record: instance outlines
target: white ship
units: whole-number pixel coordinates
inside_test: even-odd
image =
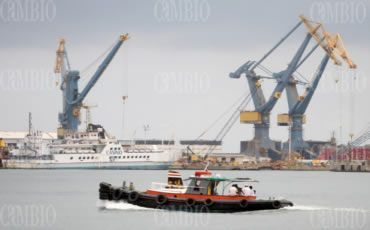
[[[27,135],[21,148],[12,151],[8,159],[3,160],[3,168],[32,169],[151,169],[168,169],[174,160],[173,152],[166,150],[160,149],[156,146],[146,147],[140,147],[133,145],[121,145],[116,139],[109,136],[101,126],[90,125],[87,131],[70,134],[66,134],[63,139],[59,139],[55,140],[51,143],[45,143],[37,132]]]
[[[37,133],[32,132],[31,115],[29,115],[29,132],[22,145],[19,149],[12,151],[10,155],[0,160],[0,165],[5,168],[60,169],[167,169],[175,159],[173,159],[174,152],[170,150],[160,149],[153,146],[138,147],[135,145],[121,145],[118,140],[109,136],[101,126],[91,124],[89,115],[85,116],[88,126],[85,132],[77,131],[80,123],[80,108],[86,108],[87,115],[89,112],[89,108],[95,106],[89,106],[83,103],[85,98],[101,76],[120,48],[124,41],[129,38],[128,34],[121,34],[115,45],[108,49],[110,50],[81,92],[78,89],[78,81],[80,77],[79,71],[75,70],[71,70],[65,46],[65,40],[61,38],[56,54],[55,73],[60,75],[62,84],[59,86],[63,93],[63,110],[59,115],[59,121],[61,126],[58,130],[58,139],[54,140],[50,143],[46,143]],[[124,100],[128,97],[123,96]]]

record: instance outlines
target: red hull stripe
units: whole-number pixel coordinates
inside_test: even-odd
[[[153,195],[159,195],[161,194],[167,196],[165,197],[174,198],[183,198],[185,199],[190,198],[198,200],[212,199],[213,200],[228,200],[232,201],[239,200],[256,200],[256,196],[236,196],[216,195],[208,195],[188,194],[179,194],[162,192],[150,190],[148,190],[147,189],[146,194]]]

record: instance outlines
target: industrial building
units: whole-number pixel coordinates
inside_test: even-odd
[[[23,144],[24,138],[30,133],[26,131],[0,131],[0,139],[3,139],[7,145],[9,149],[15,148],[21,144],[22,142]],[[57,138],[57,136],[56,132],[45,132],[37,131],[41,133],[42,137],[43,140],[52,142],[52,140]]]

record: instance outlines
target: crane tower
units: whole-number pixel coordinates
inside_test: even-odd
[[[70,64],[68,59],[67,52],[65,46],[65,39],[60,39],[59,46],[56,52],[55,73],[59,73],[61,77],[61,83],[60,88],[63,94],[63,111],[59,115],[60,128],[58,130],[58,136],[63,137],[65,132],[74,132],[78,130],[78,126],[80,123],[80,111],[82,106],[83,101],[93,87],[104,72],[120,48],[123,42],[129,38],[128,34],[120,35],[118,40],[109,52],[105,58],[82,91],[79,91],[78,83],[80,78],[80,74],[79,71],[71,70]]]

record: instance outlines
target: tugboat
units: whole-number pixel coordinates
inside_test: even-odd
[[[219,175],[213,175],[207,168],[204,170],[196,171],[194,175],[183,181],[179,172],[175,171],[168,171],[168,183],[152,183],[152,187],[143,192],[136,191],[132,183],[128,187],[124,181],[122,187],[115,187],[108,183],[104,182],[100,182],[99,196],[99,200],[122,201],[142,207],[160,209],[196,212],[207,212],[226,213],[250,211],[277,209],[289,206],[293,206],[292,202],[286,200],[266,199],[268,200],[257,199],[252,186],[239,187],[237,183],[249,184],[258,181],[247,178],[226,178]],[[187,186],[183,182],[188,181]],[[229,192],[225,194],[227,188]]]

